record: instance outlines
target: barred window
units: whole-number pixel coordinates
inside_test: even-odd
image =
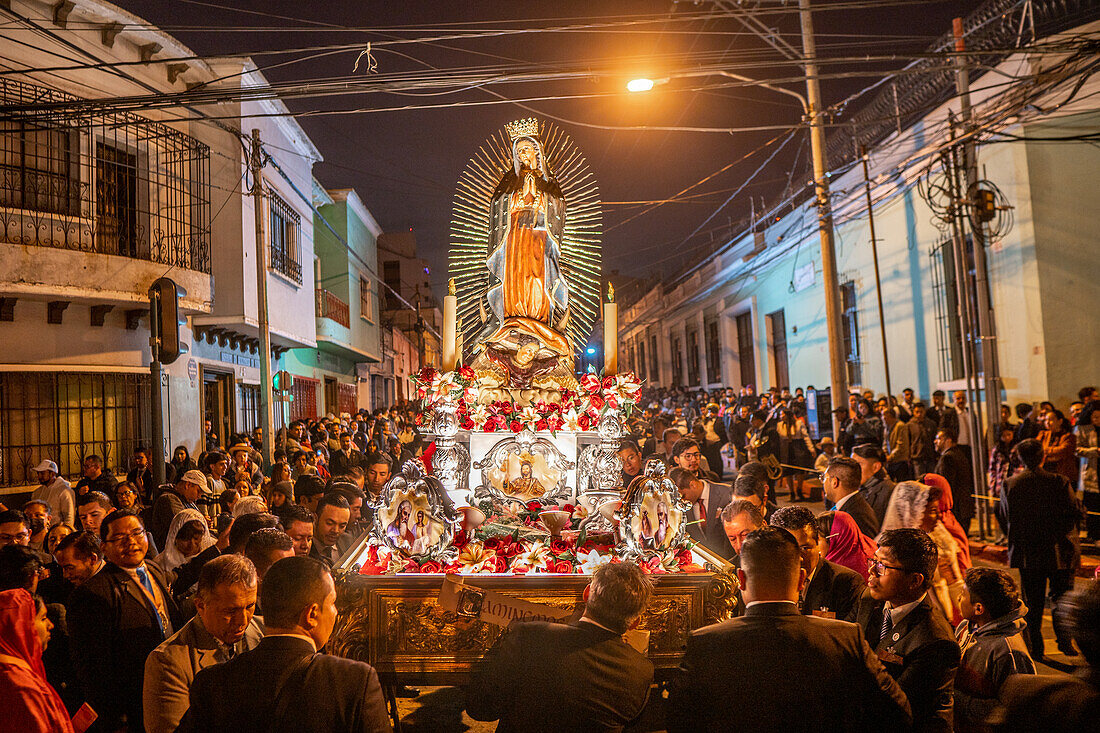
[[[300,245],[300,215],[270,188],[268,189],[269,209],[270,267],[299,284],[302,284],[302,269]]]
[[[19,120],[0,122],[0,205],[13,208],[68,215],[79,215],[80,199],[79,166],[77,162],[79,143],[75,130],[58,127],[46,127]]]
[[[260,427],[260,386],[240,383],[238,387],[239,391],[240,419],[239,430],[250,434],[255,428]]]
[[[148,445],[151,434],[149,387],[150,377],[145,374],[0,372],[0,487],[23,486],[38,483],[33,469],[41,460],[50,459],[58,463],[61,476],[79,477],[84,458],[93,454],[101,456],[105,467],[125,476],[131,454],[140,445]]]

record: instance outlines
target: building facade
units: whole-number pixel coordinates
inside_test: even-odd
[[[1100,110],[1093,95],[1100,87],[1070,55],[1018,53],[999,60],[995,76],[1019,80],[1009,84],[980,81],[971,87],[975,118],[980,126],[976,169],[1003,194],[1005,206],[985,243],[999,370],[1002,377],[1001,402],[1051,400],[1063,405],[1076,398],[1078,388],[1097,381],[1093,345],[1100,339],[1100,323],[1092,315],[1100,304],[1100,281],[1094,275],[1097,246],[1089,218],[1100,204],[1100,192],[1089,182],[1100,164],[1100,150],[1086,138],[1100,130]],[[654,287],[621,309],[621,361],[653,385],[690,388],[830,385],[830,375],[816,208],[806,191],[774,209],[715,253],[674,279]],[[926,399],[934,389],[961,388],[964,375],[951,232],[943,223],[939,202],[925,194],[928,182],[943,173],[943,154],[951,148],[952,122],[962,119],[959,101],[953,98],[911,122],[898,119],[897,130],[869,148],[868,157],[890,375],[895,394],[909,386]],[[859,156],[852,156],[830,169],[844,340],[850,386],[883,392],[886,384],[863,169]],[[972,238],[967,237],[969,279],[974,287]],[[1071,31],[1090,34],[1099,27],[1094,23]]]

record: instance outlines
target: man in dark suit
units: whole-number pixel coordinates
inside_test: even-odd
[[[365,457],[363,453],[354,446],[351,433],[345,431],[340,437],[340,449],[331,453],[329,461],[329,470],[333,477],[349,474],[353,467],[362,467]]]
[[[1077,534],[1080,514],[1075,494],[1067,478],[1042,470],[1043,452],[1040,441],[1029,439],[1020,442],[1015,449],[1025,469],[1006,481],[998,511],[1006,529],[1009,566],[1019,569],[1024,602],[1028,608],[1026,616],[1028,641],[1033,659],[1040,661],[1045,655],[1041,627],[1048,580],[1053,601],[1052,619],[1059,649],[1065,653],[1073,653],[1065,616],[1064,595],[1073,588],[1073,574],[1080,561],[1078,546],[1073,535]]]
[[[880,525],[884,519],[895,485],[884,468],[886,459],[883,449],[872,444],[866,444],[854,447],[851,458],[859,464],[861,471],[860,492],[872,509]]]
[[[647,606],[652,593],[652,583],[635,563],[606,564],[596,571],[587,590],[584,615],[574,625],[536,621],[513,622],[486,656],[466,691],[466,711],[473,719],[485,721],[500,720],[497,731],[619,731],[642,713],[653,679],[653,666],[649,659],[623,641],[622,635],[636,623]]]
[[[930,537],[923,530],[906,528],[883,531],[871,564],[867,590],[861,599],[854,617],[876,648],[876,653],[907,695],[913,712],[914,732],[951,733],[953,721],[953,685],[961,654],[950,625],[927,595],[937,567],[938,551]]]
[[[906,697],[870,649],[860,628],[854,624],[802,615],[796,608],[800,585],[805,581],[797,543],[787,530],[766,526],[749,534],[742,547],[738,575],[747,605],[745,616],[695,631],[689,638],[686,652],[670,690],[668,728],[671,733],[705,731],[859,731],[907,729],[911,717]]]
[[[881,524],[873,509],[859,491],[861,475],[860,465],[851,458],[838,457],[830,460],[822,480],[825,497],[832,503],[833,511],[843,511],[850,515],[864,535],[873,539],[878,535]]]
[[[346,550],[353,540],[344,533],[350,519],[350,507],[346,497],[334,492],[325,494],[318,502],[312,543],[309,555],[326,563],[329,567],[333,566]]]
[[[731,559],[735,553],[724,531],[720,516],[722,509],[731,503],[732,497],[730,485],[711,482],[697,477],[687,470],[677,467],[670,472],[669,477],[677,486],[684,501],[692,505],[687,527],[688,534],[693,540],[724,559]]]
[[[968,530],[975,511],[973,494],[974,480],[969,448],[957,445],[957,433],[951,429],[941,427],[936,433],[934,444],[939,457],[933,472],[944,476],[951,488],[954,503],[952,510],[964,530]],[[954,408],[948,408],[952,413]]]
[[[789,505],[779,509],[772,518],[770,525],[788,529],[798,542],[802,565],[808,579],[801,591],[799,604],[802,614],[838,619],[847,619],[858,602],[863,591],[864,583],[862,576],[850,569],[825,560],[821,555],[818,526],[814,514],[804,506]]]
[[[329,640],[336,618],[336,588],[327,566],[312,558],[295,556],[278,560],[266,573],[260,592],[266,633],[255,649],[235,655],[231,660],[198,671],[190,688],[190,708],[179,728],[183,731],[231,731],[235,733],[258,733],[270,730],[376,732],[392,730],[376,671],[365,663],[316,652]]]
[[[148,544],[144,523],[136,512],[124,509],[112,512],[103,521],[100,528],[106,562],[102,569],[73,591],[68,607],[68,621],[74,670],[86,700],[98,714],[97,730],[113,731],[125,725],[132,731],[143,731],[142,700],[143,672],[147,655],[183,624],[180,613],[170,591],[172,575],[146,559]]]

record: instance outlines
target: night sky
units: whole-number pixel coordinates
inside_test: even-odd
[[[121,0],[117,3],[172,34],[201,56],[417,38],[502,29],[528,29],[618,23],[618,27],[418,42],[373,49],[380,73],[490,66],[541,72],[565,67],[597,70],[600,75],[566,81],[516,83],[421,96],[381,93],[286,100],[294,113],[497,100],[492,91],[510,101],[491,105],[301,117],[300,122],[327,160],[313,168],[318,181],[330,188],[355,187],[385,231],[414,229],[421,254],[433,264],[433,286],[440,295],[445,281],[447,237],[454,186],[467,161],[484,139],[506,122],[525,116],[555,117],[585,153],[600,183],[604,202],[604,269],[630,275],[669,274],[720,246],[750,211],[750,197],[767,206],[807,180],[808,139],[801,129],[747,187],[694,236],[689,236],[775,150],[776,142],[694,189],[687,197],[646,210],[781,135],[782,131],[709,132],[610,130],[583,126],[747,127],[797,124],[802,113],[795,99],[766,90],[739,87],[720,77],[675,79],[644,95],[625,92],[626,80],[716,64],[757,79],[797,78],[800,72],[731,17],[699,18],[716,11],[713,3],[590,0],[538,3],[329,0],[321,4],[292,0]],[[827,72],[870,72],[862,77],[823,80],[824,104],[832,104],[876,81],[884,71],[899,68],[950,28],[951,17],[968,13],[977,3],[849,0],[816,1],[814,22],[821,58],[897,54],[897,60],[829,65]],[[319,52],[257,57],[258,65],[285,64],[264,72],[273,83],[350,75],[360,49],[284,64]],[[800,49],[797,12],[767,0],[760,4],[780,11],[758,17]],[[518,106],[511,99],[582,95],[581,99],[545,99]],[[805,86],[792,80],[784,85],[803,93]]]

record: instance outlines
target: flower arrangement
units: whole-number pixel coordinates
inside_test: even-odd
[[[360,573],[370,575],[413,573],[504,574],[522,575],[533,574],[591,574],[603,564],[621,562],[608,535],[587,537],[585,530],[563,531],[561,538],[551,538],[539,525],[537,515],[545,507],[532,500],[523,509],[496,516],[473,532],[459,531],[451,544],[458,550],[457,558],[449,564],[405,557],[373,544],[362,559]],[[688,546],[646,560],[641,566],[645,572],[656,574],[675,572],[704,572]],[[573,525],[578,525],[585,514],[566,504],[560,509],[573,512]]]
[[[622,411],[626,419],[635,405],[641,385],[636,376],[630,372],[602,377],[592,373],[585,374],[579,381],[579,390],[563,390],[560,402],[541,401],[522,407],[510,401],[496,401],[484,405],[478,403],[477,376],[470,367],[464,366],[452,372],[440,372],[430,367],[424,368],[414,379],[417,389],[417,396],[422,402],[424,413],[428,413],[443,401],[457,402],[457,419],[461,429],[492,432],[550,431],[586,431],[594,428],[603,412],[609,409]]]

